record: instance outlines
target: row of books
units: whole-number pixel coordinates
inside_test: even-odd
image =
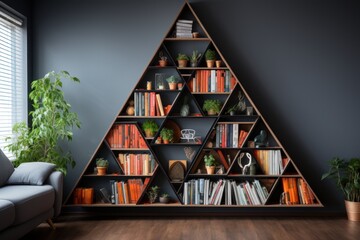
[[[155,92],[134,92],[134,108],[135,116],[165,116],[164,108],[163,105],[160,94],[156,94]]]
[[[288,162],[288,158],[282,158],[281,151],[282,150],[254,150],[254,156],[257,160],[257,162],[264,173],[264,174],[269,175],[279,175],[283,172],[285,167]]]
[[[240,129],[240,124],[234,123],[219,123],[216,127],[216,132],[215,147],[228,148],[241,148],[248,134],[248,132],[244,130]]]
[[[191,20],[179,19],[176,23],[176,37],[183,38],[192,38],[192,30],[193,20]]]
[[[193,92],[229,92],[235,88],[236,82],[235,78],[231,74],[229,70],[197,70],[194,78],[188,83],[189,87],[189,89]]]
[[[308,185],[303,179],[299,178],[282,178],[283,189],[284,191],[283,195],[284,197],[283,201],[286,205],[303,204],[314,204],[315,202],[315,198],[313,193],[310,189]]]
[[[146,144],[144,139],[134,124],[114,124],[106,137],[106,141],[107,141],[111,148],[148,148]]]
[[[114,204],[136,204],[138,201],[143,191],[150,180],[150,178],[146,178],[143,183],[143,181],[139,178],[135,178],[137,179],[129,179],[126,181],[120,181],[110,180],[111,194],[111,203]]]
[[[265,204],[267,197],[268,199],[269,194],[266,187],[262,186],[258,180],[254,180],[251,184],[248,181],[237,184],[234,180],[221,179],[216,182],[211,181],[208,179],[193,179],[189,181],[184,183],[183,201],[185,205],[254,205],[258,205]]]
[[[125,175],[151,175],[154,171],[154,170],[157,165],[157,164],[152,154],[140,154],[124,153],[120,153],[118,154],[118,158],[120,165],[121,165]]]

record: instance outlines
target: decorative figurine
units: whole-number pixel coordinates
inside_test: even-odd
[[[258,135],[254,138],[255,146],[256,148],[261,147],[267,147],[268,145],[267,138],[267,134],[265,130],[261,130],[259,135]]]

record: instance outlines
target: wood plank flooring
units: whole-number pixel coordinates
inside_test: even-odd
[[[349,240],[360,239],[360,222],[351,222],[344,218],[276,218],[272,217],[262,218],[255,218],[251,217],[243,218],[157,218],[105,218],[70,216],[62,216],[55,222],[56,230],[52,230],[46,223],[42,224],[27,235],[23,239],[51,240],[55,239],[64,240],[69,239],[90,240],[94,239],[101,240],[124,240],[128,239],[133,240],[161,239],[182,240],[200,240],[204,239],[208,240],[231,239],[249,239],[253,240],[272,239],[304,239]]]

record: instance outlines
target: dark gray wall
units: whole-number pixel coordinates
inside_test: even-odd
[[[255,1],[237,0],[193,0],[192,5],[207,30],[255,103],[303,174],[326,207],[326,212],[343,211],[342,198],[331,181],[320,182],[321,174],[327,170],[327,162],[334,156],[348,157],[359,156],[359,129],[360,109],[357,105],[360,101],[359,91],[360,61],[360,5],[354,1],[325,1],[301,0],[293,1],[281,0],[275,1],[259,0]],[[75,131],[74,141],[69,146],[77,162],[76,168],[70,171],[65,180],[65,195],[71,190],[115,117],[143,72],[183,4],[181,0],[132,1],[98,0],[81,1],[67,0],[34,0],[34,79],[49,71],[65,69],[82,80],[80,84],[65,84],[64,89],[67,98],[82,120],[82,128]]]

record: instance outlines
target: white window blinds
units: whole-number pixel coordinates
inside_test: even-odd
[[[14,157],[3,147],[9,144],[9,142],[5,142],[5,138],[12,135],[12,126],[16,123],[22,121],[27,121],[27,89],[26,66],[26,54],[24,53],[25,45],[25,30],[22,21],[8,12],[0,6],[0,147],[7,156],[11,159]]]

